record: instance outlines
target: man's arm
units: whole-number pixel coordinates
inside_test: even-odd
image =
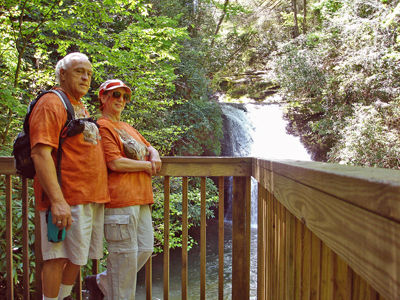
[[[67,231],[72,224],[71,211],[70,207],[64,198],[60,187],[57,178],[56,168],[53,160],[51,154],[53,147],[43,144],[37,144],[32,148],[31,155],[35,165],[35,169],[40,183],[51,202],[51,210],[53,218],[53,223],[61,229],[65,227]],[[56,222],[61,220],[61,224]]]

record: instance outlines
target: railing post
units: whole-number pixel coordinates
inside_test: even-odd
[[[28,191],[28,182],[27,178],[23,177],[21,178],[22,184],[22,220],[23,226],[22,224],[23,244],[23,285],[24,289],[23,294],[25,300],[30,300],[30,292],[29,275],[30,271],[29,264],[29,226],[28,222],[29,214]]]
[[[165,175],[164,180],[164,244],[163,269],[164,295],[164,299],[167,300],[169,299],[169,269],[170,265],[169,238],[169,224],[170,220],[169,216],[170,210],[170,177]]]
[[[12,241],[12,181],[10,175],[6,175],[6,250],[7,286],[7,299],[14,299],[13,271],[13,262],[12,255],[13,257],[12,246],[13,246]]]
[[[36,208],[35,211],[35,280],[36,284],[35,288],[36,292],[36,300],[41,300],[42,298],[42,282],[41,277],[43,266],[43,262],[41,244],[41,229],[40,216],[39,212]]]
[[[250,293],[249,271],[250,267],[248,248],[249,239],[246,219],[251,217],[247,215],[249,210],[245,207],[248,203],[247,198],[250,194],[246,192],[250,185],[246,182],[250,179],[247,177],[233,177],[233,198],[232,227],[232,300],[242,300],[249,299]]]

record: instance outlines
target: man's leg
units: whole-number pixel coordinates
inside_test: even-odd
[[[59,292],[61,283],[65,285],[73,285],[77,277],[80,267],[80,266],[72,264],[68,259],[62,258],[58,258],[44,261],[42,277],[43,291],[44,296],[52,298],[58,297]]]
[[[47,297],[52,298],[58,297],[64,267],[68,259],[61,258],[55,259],[47,260],[43,262],[42,280],[43,290],[43,295]]]

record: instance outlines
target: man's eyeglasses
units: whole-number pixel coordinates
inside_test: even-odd
[[[118,99],[120,98],[122,93],[119,91],[113,91],[112,96],[114,98]],[[127,102],[129,102],[131,98],[131,95],[129,94],[123,94],[123,99]]]

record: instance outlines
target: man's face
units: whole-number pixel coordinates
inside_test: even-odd
[[[90,87],[91,78],[93,72],[91,64],[88,60],[83,57],[77,56],[72,58],[70,66],[67,70],[61,69],[60,74],[61,83],[60,85],[63,90],[78,101],[87,93]]]

